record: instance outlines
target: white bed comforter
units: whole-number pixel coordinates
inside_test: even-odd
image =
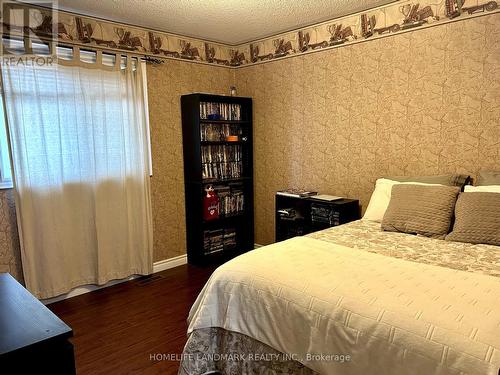
[[[252,251],[228,262],[216,270],[200,294],[190,312],[188,333],[200,328],[219,327],[244,334],[271,346],[282,353],[290,354],[308,367],[323,374],[485,374],[498,375],[500,364],[500,278],[412,262],[348,248],[307,237],[297,237],[292,239]],[[351,360],[343,363],[333,360],[335,355],[349,355]],[[329,359],[308,355],[333,355]]]

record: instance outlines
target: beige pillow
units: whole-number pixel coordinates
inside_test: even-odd
[[[437,184],[451,186],[458,186],[462,187],[470,182],[470,175],[450,174],[448,175],[419,176],[400,176],[386,177],[386,178],[394,181],[405,182],[416,182],[430,184]]]
[[[475,192],[467,193],[461,193],[457,201],[455,209],[455,221],[452,232],[446,236],[446,240],[479,244],[488,244],[500,246],[500,194],[493,192]]]
[[[500,185],[500,171],[481,171],[478,176],[477,185],[481,186],[492,185]]]
[[[460,187],[442,186],[407,185],[401,184],[393,186],[391,198],[390,202],[382,222],[382,229],[386,231],[402,232],[413,234],[419,234],[430,237],[437,238],[444,238],[449,231],[457,198],[460,191]]]
[[[415,182],[402,182],[394,181],[387,179],[381,178],[376,181],[375,188],[370,199],[368,206],[362,219],[363,220],[373,221],[381,223],[390,201],[391,197],[392,187],[398,184],[405,184],[428,185],[432,184],[427,184]]]
[[[500,185],[491,185],[479,186],[475,186],[467,185],[469,186],[465,186],[464,192],[485,192],[496,193],[500,193]]]

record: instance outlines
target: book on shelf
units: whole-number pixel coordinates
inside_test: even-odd
[[[339,196],[335,196],[324,194],[320,194],[313,196],[310,198],[317,200],[331,202],[331,201],[340,200],[344,198]]]
[[[309,191],[301,189],[288,189],[284,190],[277,191],[277,195],[292,197],[298,197],[302,198],[306,197],[310,197],[314,196],[318,194],[318,192]]]

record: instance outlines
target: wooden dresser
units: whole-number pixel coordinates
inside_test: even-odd
[[[68,326],[32,295],[8,273],[0,273],[0,371],[4,374],[50,374],[54,375],[65,374],[72,375],[76,373],[75,368],[73,345],[68,340],[73,334],[72,329]]]

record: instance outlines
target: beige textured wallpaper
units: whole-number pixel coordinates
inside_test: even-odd
[[[359,199],[366,208],[376,178],[386,175],[436,174],[454,172],[476,173],[481,168],[500,168],[500,15],[497,14],[407,33],[326,51],[238,69],[235,79],[239,94],[254,97],[256,243],[266,244],[274,241],[274,191],[288,187],[300,187]]]
[[[255,142],[256,242],[264,244],[274,241],[274,191],[291,186],[318,189],[323,192],[359,198],[366,207],[375,179],[383,175],[405,174],[433,174],[455,172],[477,173],[480,168],[500,168],[500,14],[495,14],[314,53],[233,70],[172,60],[158,66],[148,66],[148,76],[153,163],[152,192],[154,223],[154,260],[158,261],[186,253],[181,125],[180,120],[180,95],[193,92],[227,93],[229,85],[236,81],[239,94],[254,97]],[[0,191],[0,271],[8,271],[21,278],[19,242],[15,224],[15,213],[11,191]]]
[[[10,272],[14,277],[20,281],[23,281],[20,249],[19,238],[17,228],[14,197],[12,188],[5,190],[0,190],[0,272]]]
[[[234,79],[234,70],[221,67],[186,63],[181,61],[168,60],[164,64],[155,66],[148,65],[148,87],[153,166],[152,189],[152,198],[154,230],[154,260],[158,261],[186,253],[185,214],[182,137],[180,103],[180,96],[186,94],[194,92],[202,92],[222,94],[227,94],[230,86]]]

